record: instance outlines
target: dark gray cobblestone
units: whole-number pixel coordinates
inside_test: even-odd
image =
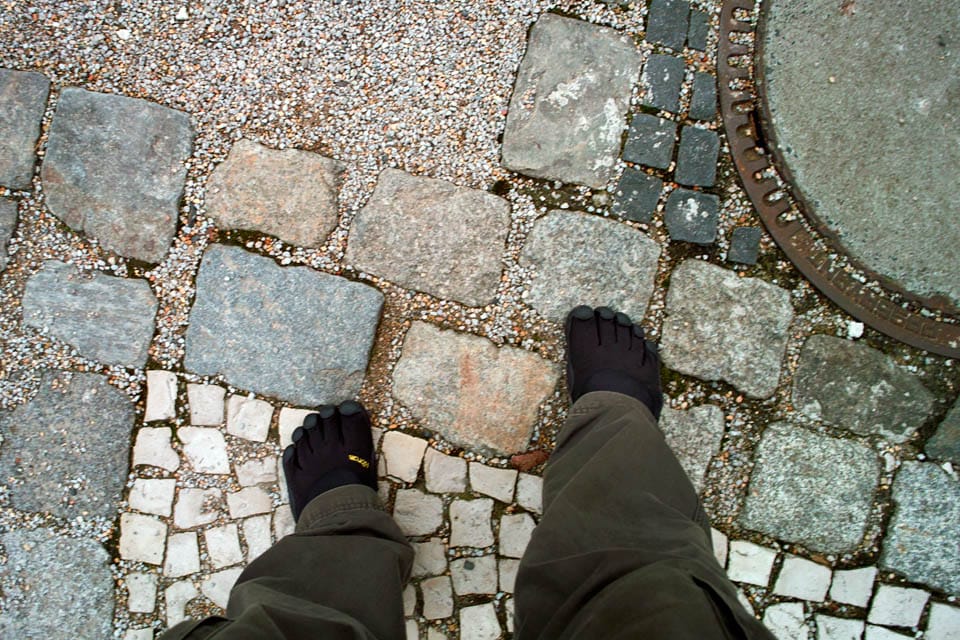
[[[646,41],[656,44],[660,44],[678,51],[682,49],[687,36],[688,24],[688,16],[690,12],[690,6],[686,0],[651,0],[648,11],[649,16],[646,33]]]
[[[651,221],[656,208],[663,185],[663,181],[638,169],[627,167],[624,171],[618,183],[615,193],[612,213],[637,222],[647,223]]]
[[[675,178],[678,183],[689,186],[713,187],[716,180],[717,161],[719,153],[720,144],[718,134],[712,131],[690,126],[684,126],[681,131],[680,142],[677,157],[677,166],[675,172]]]
[[[689,112],[690,118],[703,121],[714,121],[717,111],[717,80],[712,74],[699,72],[694,74],[693,91]]]
[[[689,28],[687,36],[687,44],[689,48],[701,51],[707,50],[707,41],[710,30],[709,15],[704,11],[697,9],[692,9],[689,18]]]
[[[46,77],[38,73],[0,69],[0,185],[15,189],[25,189],[30,186],[36,161],[35,144],[40,135],[41,120],[45,110],[50,84]]]
[[[17,218],[17,206],[16,201],[0,198],[0,270],[6,267],[8,256],[8,243],[15,229]]]
[[[672,161],[677,129],[677,125],[673,121],[642,113],[634,116],[630,126],[622,157],[626,161],[661,169],[667,169]]]
[[[705,244],[712,244],[716,238],[719,216],[719,198],[715,195],[676,187],[667,198],[664,213],[664,220],[672,240]]]
[[[759,246],[761,235],[761,229],[757,227],[737,227],[731,232],[730,247],[727,256],[727,260],[731,262],[748,265],[752,265],[756,264],[759,252]]]
[[[642,104],[673,113],[679,112],[680,104],[679,96],[684,77],[685,64],[682,58],[663,54],[651,54],[644,67],[641,77],[641,85],[643,90]]]

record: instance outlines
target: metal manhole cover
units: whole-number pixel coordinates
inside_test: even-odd
[[[937,33],[935,0],[917,0],[919,16],[899,16],[913,21],[896,31],[870,2],[857,18],[854,0],[808,0],[804,2],[725,0],[722,10],[718,62],[718,76],[724,125],[738,172],[767,229],[800,271],[841,308],[874,328],[911,345],[951,357],[960,357],[960,213],[956,193],[960,146],[958,63],[956,35]]]

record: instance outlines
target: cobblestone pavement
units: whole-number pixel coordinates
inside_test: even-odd
[[[771,242],[737,182],[717,113],[715,74],[718,3],[702,0],[631,2],[369,3],[316,10],[310,3],[276,1],[252,4],[95,3],[83,9],[50,1],[6,7],[0,25],[0,258],[6,266],[0,276],[0,637],[148,639],[184,617],[220,612],[243,565],[293,529],[278,458],[292,431],[315,404],[359,396],[372,410],[380,456],[380,494],[417,548],[413,581],[405,595],[408,638],[509,638],[517,565],[540,513],[541,472],[566,410],[561,318],[574,303],[609,304],[642,318],[662,347],[668,403],[661,427],[700,491],[714,527],[715,551],[752,611],[782,638],[959,638],[960,584],[960,416],[957,363],[894,343],[842,313],[807,284]]]

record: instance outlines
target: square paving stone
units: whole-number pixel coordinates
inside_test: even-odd
[[[716,238],[719,215],[719,199],[716,195],[679,188],[675,188],[669,195],[666,202],[664,214],[664,220],[669,234],[672,240],[690,242],[701,244],[712,244]]]
[[[123,255],[154,263],[163,258],[174,236],[186,172],[185,161],[192,151],[193,131],[187,114],[143,100],[67,87],[61,93],[51,127],[41,174],[47,204],[51,211],[73,229],[80,230],[98,239],[104,247]]]
[[[675,171],[675,178],[678,183],[689,186],[711,187],[715,184],[716,168],[720,145],[719,137],[716,132],[690,126],[684,126],[681,132],[681,137],[677,157],[677,165]]]
[[[0,475],[8,486],[12,505],[24,511],[45,512],[67,519],[83,515],[114,517],[126,479],[134,416],[134,405],[126,394],[109,384],[105,376],[89,373],[46,372],[42,375],[39,390],[32,399],[10,411],[0,411],[0,433],[4,437],[0,449]]]
[[[658,244],[644,233],[616,221],[578,212],[554,210],[536,221],[521,254],[520,264],[533,270],[528,299],[529,304],[549,320],[561,323],[571,309],[580,304],[595,306],[605,305],[621,310],[636,319],[642,318],[653,289],[660,251]]]
[[[46,106],[50,83],[45,76],[39,73],[0,69],[0,185],[13,189],[30,189],[36,158],[35,145],[40,135],[41,123]]]
[[[769,425],[764,432],[755,457],[755,464],[740,520],[744,527],[781,539],[807,546],[811,550],[827,553],[841,553],[854,551],[862,541],[871,510],[880,470],[879,460],[873,450],[859,443],[814,433],[790,423],[780,422]]]
[[[46,261],[39,272],[28,278],[22,303],[24,324],[40,329],[76,348],[80,355],[107,364],[117,364],[132,367],[144,367],[155,328],[154,321],[158,303],[147,281],[135,278],[119,278],[95,271],[90,278],[80,274],[73,266],[57,261]]]
[[[645,37],[646,41],[655,44],[660,44],[678,51],[682,49],[687,36],[690,7],[686,0],[652,0],[649,7],[649,17]]]
[[[739,277],[735,272],[698,260],[686,260],[672,273],[667,298],[667,317],[664,322],[661,354],[667,366],[680,372],[707,380],[726,380],[751,397],[768,398],[776,388],[793,312],[789,292],[759,279]]]
[[[663,169],[668,169],[672,160],[676,136],[677,126],[673,121],[646,114],[636,114],[632,119],[623,152],[623,160],[652,167]]]
[[[706,51],[708,37],[710,30],[709,14],[699,9],[692,9],[689,16],[689,25],[687,37],[687,44],[689,48],[701,51]]]
[[[344,165],[338,161],[306,151],[294,149],[274,150],[249,140],[241,140],[233,145],[226,160],[215,169],[207,184],[206,197],[207,212],[221,227],[257,231],[273,235],[290,244],[307,247],[318,247],[337,223],[337,198]]]
[[[684,76],[685,65],[683,59],[674,56],[662,54],[651,54],[648,59],[641,74],[642,104],[673,113],[678,113],[680,106],[679,95]]]
[[[15,201],[0,198],[0,270],[4,269],[7,263],[7,250],[9,241],[15,229],[17,218],[17,206]]]
[[[619,149],[631,92],[641,61],[635,46],[629,37],[614,30],[547,12],[531,28],[527,49],[520,66],[509,108],[503,138],[502,159],[507,168],[531,176],[582,184],[597,188],[604,186],[611,177]]]
[[[507,346],[498,348],[485,338],[443,330],[423,322],[414,322],[405,338],[401,357],[394,371],[394,394],[426,428],[437,432],[451,442],[463,447],[485,449],[500,453],[512,453],[526,448],[537,417],[538,407],[553,391],[559,378],[560,371],[557,365],[530,352]]]
[[[727,260],[731,262],[748,265],[755,265],[757,261],[759,253],[759,246],[761,235],[761,230],[757,227],[736,227],[731,234],[730,247],[727,256]]]
[[[715,119],[717,108],[717,94],[716,79],[712,74],[699,72],[694,74],[693,89],[689,113],[691,118],[704,121],[711,121]]]
[[[510,223],[510,208],[508,202],[488,192],[457,186],[441,180],[414,176],[395,169],[386,169],[381,173],[376,188],[369,201],[357,215],[351,228],[346,260],[355,267],[409,288],[473,306],[482,306],[493,301],[502,269],[502,258]]]
[[[213,244],[204,253],[197,279],[197,292],[186,337],[185,369],[201,375],[223,375],[231,385],[301,405],[333,404],[355,397],[364,377],[384,297],[375,288],[303,267],[281,267],[271,259],[255,255],[240,248]]]
[[[638,222],[649,223],[656,209],[663,183],[661,179],[647,174],[637,169],[626,167],[617,186],[612,212],[627,219]]]
[[[894,479],[893,494],[894,510],[881,551],[880,568],[902,573],[909,580],[923,583],[954,594],[960,594],[960,555],[957,551],[958,527],[960,520],[960,483],[935,464],[906,461]]]
[[[875,434],[895,442],[903,442],[924,423],[934,407],[934,397],[914,374],[896,365],[892,358],[863,344],[827,335],[814,335],[807,339],[802,348],[794,381],[793,402],[795,407],[813,419],[819,419],[862,435]]]

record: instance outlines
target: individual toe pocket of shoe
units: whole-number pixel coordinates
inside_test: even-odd
[[[369,464],[373,455],[373,447],[370,418],[362,405],[354,401],[346,401],[340,405],[339,409],[341,420],[341,427],[345,446],[348,452],[356,454]]]
[[[597,330],[598,340],[601,345],[615,343],[617,339],[617,331],[616,312],[608,307],[602,306],[595,309],[595,314],[597,325]]]
[[[336,407],[332,405],[323,405],[318,408],[317,414],[319,418],[318,433],[325,443],[338,443],[342,441],[342,437],[340,429],[340,417]]]

